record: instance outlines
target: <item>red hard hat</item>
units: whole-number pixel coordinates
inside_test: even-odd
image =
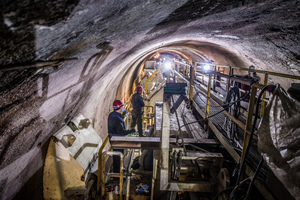
[[[124,106],[123,102],[120,100],[115,100],[113,103],[113,108],[115,109],[122,108],[120,107]]]
[[[141,86],[137,86],[136,89],[136,91],[143,91],[143,87]]]

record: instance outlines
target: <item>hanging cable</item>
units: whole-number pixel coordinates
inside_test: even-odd
[[[248,182],[250,181],[251,183],[251,179],[253,178],[249,177],[247,178],[242,181],[237,185],[236,185],[230,195],[230,199],[234,199],[234,197],[237,191],[244,185]],[[239,198],[242,200],[244,197]]]
[[[221,105],[210,105],[210,107],[223,107],[231,104],[233,102]],[[244,96],[246,96],[243,98],[246,98],[249,94],[249,92],[244,92],[246,93],[242,94],[240,98]],[[201,98],[200,96],[200,100],[205,103],[207,103]],[[196,95],[197,95],[201,92],[197,92]]]
[[[222,194],[226,192],[234,189],[236,187],[229,187],[227,188],[226,188],[218,193],[215,197],[214,200],[218,200],[218,197]]]
[[[235,101],[228,104],[228,106],[216,113],[208,117],[209,118],[211,118],[225,111],[231,106],[237,102],[241,101],[247,96],[243,96],[243,94],[240,98]],[[181,128],[186,125],[192,124],[198,122],[204,121],[207,119],[202,119],[188,123],[184,124],[178,128]],[[245,92],[244,94],[246,94]]]
[[[261,167],[264,161],[262,156],[261,159],[259,163],[255,173],[252,179],[248,188],[248,190],[246,194],[245,200],[248,200],[249,199],[251,190],[255,180],[258,174],[258,171],[259,173]]]
[[[246,163],[246,159],[248,155],[251,144],[255,129],[257,120],[258,118],[258,112],[259,108],[260,100],[264,92],[267,90],[270,92],[272,92],[275,88],[277,86],[273,85],[268,85],[263,88],[258,96],[257,100],[256,105],[255,115],[250,134],[249,139],[244,156],[243,160],[241,160],[241,165],[240,170],[237,181],[236,185],[237,184],[238,184],[240,180],[242,172],[244,171],[245,163]]]

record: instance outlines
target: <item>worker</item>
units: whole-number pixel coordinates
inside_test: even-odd
[[[243,79],[246,80],[251,80],[252,83],[258,83],[260,82],[260,78],[261,77],[257,76],[256,72],[251,71],[248,71],[248,75],[243,76]],[[242,89],[246,92],[249,92],[251,88],[251,86],[247,85],[242,83],[241,85],[241,89]],[[249,65],[249,69],[251,70],[255,70],[255,68],[252,64],[250,67]],[[245,93],[243,92],[241,92],[241,96],[242,95]],[[244,99],[247,101],[250,99]],[[248,98],[249,98],[249,96],[245,97]]]
[[[147,125],[147,129],[146,129],[145,133],[149,133],[151,129],[151,125],[149,125],[151,124]]]
[[[132,102],[133,109],[131,113],[132,113],[132,119],[131,128],[134,128],[137,124],[139,136],[142,137],[143,137],[142,119],[143,112],[143,108],[145,105],[144,100],[142,96],[143,91],[143,87],[141,86],[137,86],[136,88],[136,92],[132,97],[131,104]]]
[[[114,136],[123,136],[136,132],[136,130],[134,129],[126,129],[125,126],[124,119],[123,121],[124,115],[123,116],[124,111],[123,106],[124,106],[123,102],[120,100],[115,100],[113,103],[113,107],[114,111],[109,114],[108,119],[108,132],[109,138],[111,141],[111,137]],[[118,156],[113,156],[113,172],[116,173],[120,173],[120,157]],[[122,149],[113,149],[113,151],[116,151],[124,153],[124,150]]]
[[[147,125],[147,128],[145,132],[146,137],[150,137],[151,133],[151,125]]]

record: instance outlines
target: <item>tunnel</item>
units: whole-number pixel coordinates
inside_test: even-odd
[[[1,2],[0,39],[0,142],[0,199],[43,199],[43,175],[47,151],[53,135],[64,127],[69,125],[79,114],[90,120],[90,125],[103,142],[107,136],[108,116],[112,109],[113,100],[119,99],[126,103],[144,76],[143,72],[147,63],[159,55],[171,59],[183,60],[186,64],[205,63],[239,68],[234,71],[246,76],[249,66],[255,66],[255,70],[262,71],[257,75],[267,84],[278,84],[287,91],[294,84],[299,84],[299,79],[271,75],[265,80],[265,71],[288,75],[295,77],[300,76],[300,31],[300,2],[296,0],[184,0],[173,1],[167,0],[147,0],[143,1],[129,0],[92,0],[16,1],[6,0]],[[279,181],[271,187],[273,198],[264,195],[264,199],[299,199],[299,186],[288,186]],[[299,151],[299,121],[296,117],[296,135],[293,141]],[[299,174],[296,173],[296,182],[299,183]],[[295,168],[299,172],[299,164]]]

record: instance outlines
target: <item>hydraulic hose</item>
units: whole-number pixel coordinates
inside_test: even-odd
[[[224,104],[227,106],[225,108],[216,113],[212,115],[208,116],[208,118],[211,118],[225,111],[235,103],[243,100],[246,96],[243,95],[247,94],[248,96],[248,93],[245,93],[241,96],[235,101],[228,104]],[[183,126],[199,122],[204,121],[207,119],[205,118],[203,119],[202,119],[188,123],[181,125],[180,128],[184,127]]]
[[[256,124],[258,117],[259,106],[260,100],[264,92],[267,90],[272,93],[276,86],[274,85],[268,85],[263,88],[258,96],[256,104],[256,108],[254,120],[251,130],[249,141],[247,145],[247,147],[245,153],[244,158],[241,162],[240,172],[239,173],[236,185],[238,185],[240,181],[241,175],[244,170],[247,156],[249,152],[251,144],[255,129]]]
[[[247,191],[246,196],[244,200],[248,200],[250,196],[251,190],[253,186],[254,182],[263,163],[264,161],[262,156],[261,159],[259,163],[255,173],[251,181]]]

